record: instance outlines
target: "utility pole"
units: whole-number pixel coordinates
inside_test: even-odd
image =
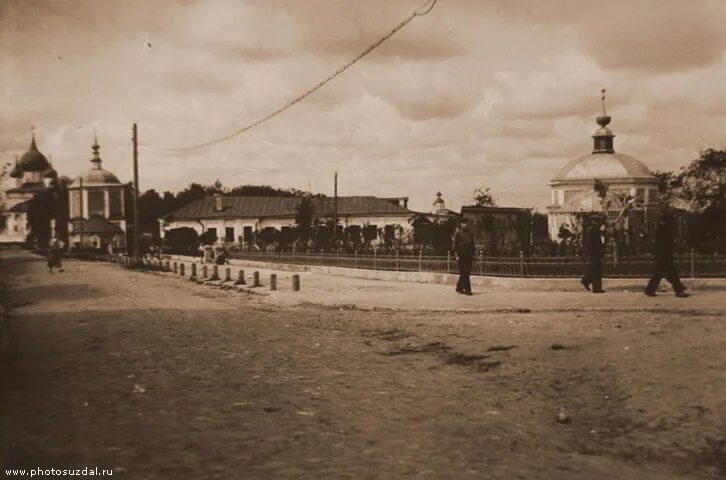
[[[334,216],[333,241],[333,245],[337,247],[337,236],[338,214],[338,191],[337,187],[338,183],[338,174],[337,170],[334,174]]]
[[[80,190],[80,238],[79,251],[82,251],[83,247],[84,233],[84,225],[85,221],[84,210],[84,195],[83,182],[83,178],[81,175],[79,184]]]
[[[133,141],[133,163],[134,185],[133,203],[134,217],[134,263],[138,265],[140,257],[140,247],[139,243],[140,239],[139,230],[139,217],[138,206],[139,188],[138,165],[138,147],[137,124],[134,122],[133,127],[132,143]]]

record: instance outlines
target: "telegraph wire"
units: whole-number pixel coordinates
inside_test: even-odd
[[[139,142],[139,145],[156,151],[179,152],[192,151],[212,146],[229,140],[247,131],[264,123],[289,109],[327,84],[363,58],[390,38],[409,23],[417,17],[427,15],[434,7],[438,0],[428,0],[410,15],[385,35],[372,44],[351,60],[339,68],[333,73],[286,104],[263,117],[238,129],[227,135],[201,143],[185,147],[157,147]]]

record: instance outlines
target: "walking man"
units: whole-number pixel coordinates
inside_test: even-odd
[[[591,216],[589,220],[583,236],[583,251],[584,255],[588,260],[588,266],[586,271],[581,280],[581,284],[588,290],[592,290],[593,293],[604,293],[602,286],[602,257],[603,253],[600,227],[600,223],[597,217]]]
[[[681,282],[677,271],[674,264],[674,243],[676,235],[674,222],[672,217],[668,212],[664,212],[661,216],[656,229],[655,240],[655,262],[653,274],[645,289],[645,294],[649,296],[656,296],[656,291],[662,278],[665,278],[672,286],[677,297],[688,297],[689,295],[685,292],[686,288]]]
[[[470,279],[470,275],[475,252],[475,243],[466,218],[462,218],[459,223],[455,232],[453,241],[459,272],[459,278],[456,287],[456,292],[468,295],[472,295]]]

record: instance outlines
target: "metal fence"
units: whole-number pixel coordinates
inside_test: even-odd
[[[453,255],[441,256],[417,255],[395,255],[297,252],[233,252],[230,257],[237,259],[273,263],[326,266],[377,270],[443,273],[458,274],[457,262]],[[481,255],[474,257],[472,275],[511,277],[578,277],[585,271],[586,260],[579,257],[529,257],[521,255],[517,257],[488,257]],[[726,277],[726,255],[700,255],[692,252],[675,256],[676,267],[682,276],[699,277]],[[604,257],[603,267],[604,275],[608,277],[648,277],[652,272],[655,259],[651,256]]]

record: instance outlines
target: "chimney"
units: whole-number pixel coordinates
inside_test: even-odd
[[[223,197],[219,194],[214,194],[215,200],[215,206],[214,210],[215,212],[219,212],[223,211],[222,198]]]

